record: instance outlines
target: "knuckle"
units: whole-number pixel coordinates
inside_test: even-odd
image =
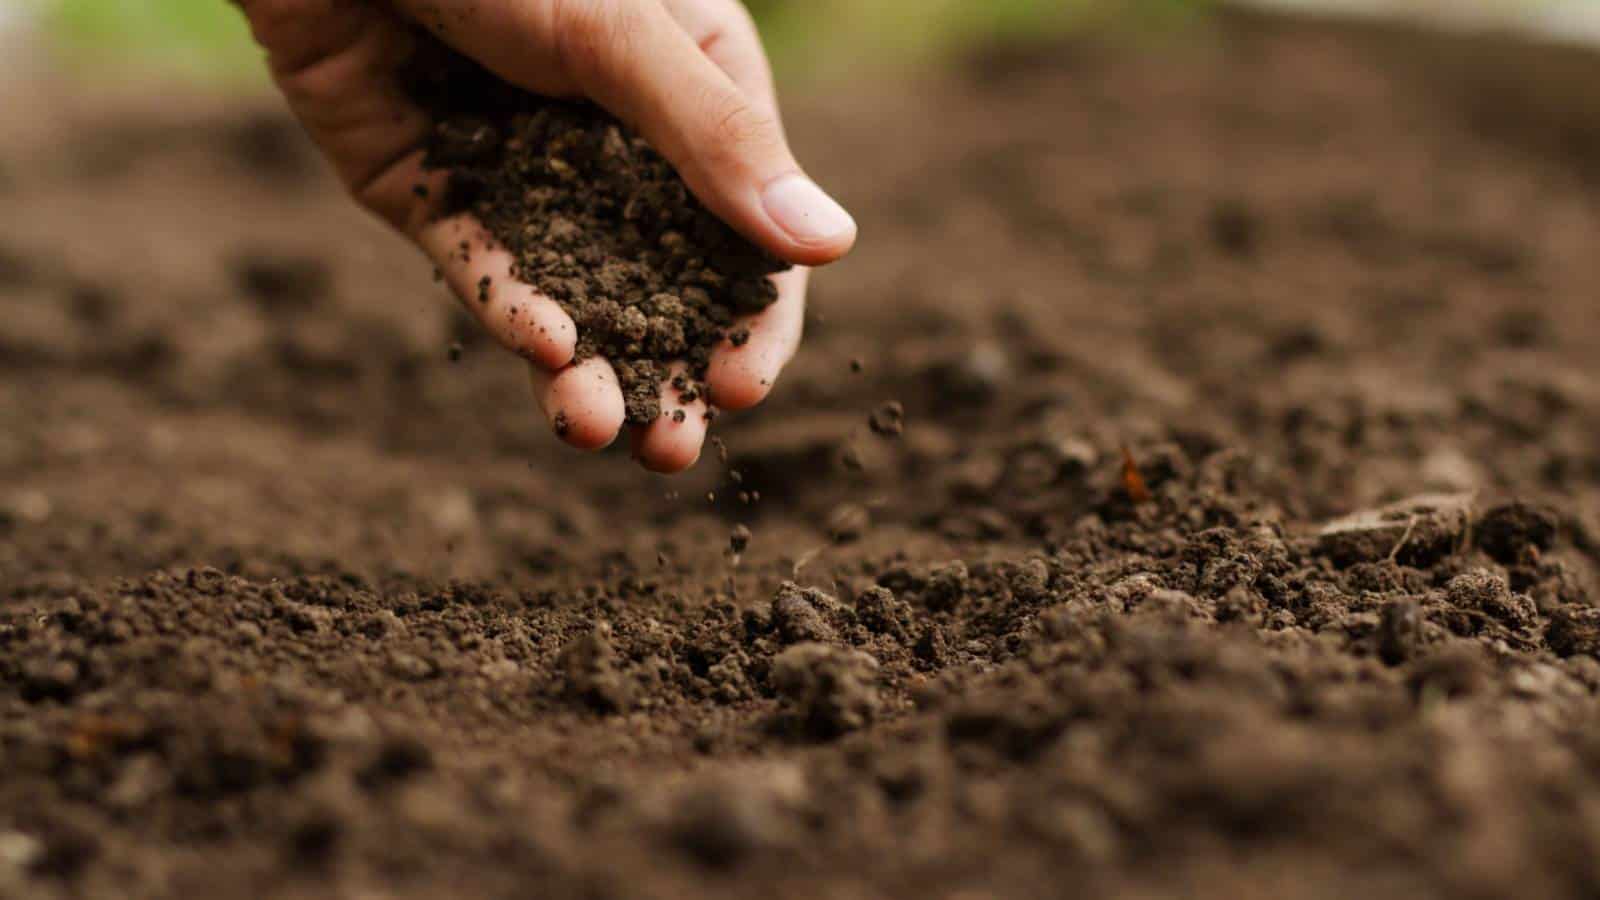
[[[718,4],[714,14],[697,30],[697,42],[703,51],[715,58],[726,52],[737,52],[725,48],[755,48],[760,53],[761,41],[759,30],[754,18],[744,4],[738,0],[727,0]]]
[[[246,0],[245,12],[255,39],[267,52],[269,65],[276,76],[293,74],[316,65],[374,36],[386,39],[392,29],[381,27],[384,21],[369,8],[343,0]]]
[[[338,166],[341,181],[348,195],[360,206],[403,234],[412,233],[413,227],[409,213],[412,205],[398,198],[384,177],[388,171],[371,166],[360,168],[348,164]]]
[[[238,5],[249,23],[258,41],[263,45],[270,46],[296,34],[303,29],[304,25],[326,10],[328,0],[237,0]]]
[[[735,165],[747,160],[753,153],[770,149],[778,134],[776,123],[771,114],[761,110],[736,94],[720,93],[707,101],[706,153],[716,164]]]
[[[622,0],[556,0],[551,9],[549,33],[560,63],[570,77],[580,81],[616,79],[621,73],[620,61],[629,58],[642,24],[642,18],[636,4]]]
[[[728,16],[726,20],[729,32],[745,38],[759,41],[759,29],[754,17],[743,2],[733,2],[729,4]]]

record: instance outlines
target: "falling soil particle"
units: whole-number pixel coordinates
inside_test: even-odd
[[[729,542],[733,553],[740,554],[745,552],[752,538],[752,531],[746,526],[741,524],[735,526],[731,532]]]

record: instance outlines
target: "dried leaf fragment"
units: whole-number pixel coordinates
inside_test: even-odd
[[[1132,453],[1125,444],[1121,449],[1122,460],[1121,484],[1125,493],[1134,504],[1142,504],[1151,501],[1151,495]]]

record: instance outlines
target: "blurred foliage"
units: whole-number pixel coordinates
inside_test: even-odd
[[[751,0],[750,6],[759,19],[778,66],[790,73],[825,72],[935,60],[974,44],[991,41],[1024,42],[1047,41],[1066,31],[1090,26],[1145,31],[1183,23],[1211,4],[1208,0],[936,0]]]
[[[36,0],[44,24],[70,58],[79,62],[155,68],[190,75],[233,80],[262,79],[261,53],[255,46],[240,12],[225,0]]]
[[[1189,17],[1208,0],[747,0],[759,21],[779,71],[788,78],[824,77],[869,68],[925,62],[978,40],[1041,40],[1089,21],[1115,21],[1140,27],[1163,26]],[[238,12],[225,0],[20,0],[40,7],[44,21],[72,57],[83,61],[124,63],[232,79],[261,77],[260,57]]]

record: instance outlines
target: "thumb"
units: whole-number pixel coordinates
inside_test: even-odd
[[[705,206],[748,238],[780,258],[801,265],[823,265],[842,257],[854,243],[857,228],[852,216],[803,173],[788,146],[776,110],[745,95],[709,57],[659,0],[607,0],[539,4],[545,15],[512,15],[520,0],[494,0],[479,10],[501,13],[471,17],[441,36],[512,82],[535,92],[552,85],[552,63],[563,77],[555,80],[590,98],[636,129],[675,166],[686,182]],[[529,46],[546,48],[554,59],[525,51]],[[408,7],[423,5],[420,0],[401,0]]]
[[[842,257],[854,243],[857,225],[844,209],[802,172],[788,145],[775,109],[746,95],[658,2],[598,5],[620,21],[589,18],[587,24],[574,23],[564,60],[580,89],[638,129],[671,162],[705,205],[748,237],[781,258],[801,265],[822,265]]]

